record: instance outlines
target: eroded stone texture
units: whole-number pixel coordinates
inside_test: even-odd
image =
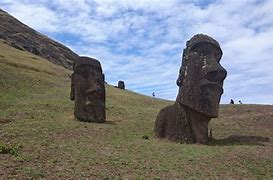
[[[155,124],[154,130],[159,138],[166,138],[172,141],[183,143],[191,143],[195,142],[195,137],[190,126],[189,121],[186,121],[187,117],[186,118],[187,115],[185,109],[181,107],[180,103],[176,103],[174,104],[166,107],[160,110],[160,111],[157,116],[157,118]]]
[[[118,81],[118,88],[123,89],[125,89],[125,85],[124,81]]]
[[[222,56],[222,51],[218,42],[207,35],[199,34],[194,36],[186,43],[186,47],[183,52],[182,65],[179,72],[179,76],[177,80],[177,84],[179,87],[179,92],[176,99],[176,109],[180,109],[174,111],[172,106],[166,108],[172,110],[161,110],[158,115],[155,125],[155,132],[158,137],[164,137],[174,141],[182,142],[207,144],[209,142],[208,131],[208,124],[211,118],[218,117],[218,113],[220,98],[223,92],[223,81],[227,75],[226,71],[219,63]],[[176,127],[176,124],[186,124],[189,126],[181,126],[181,128]],[[160,128],[156,128],[159,126],[163,126]],[[159,124],[166,124],[164,126]],[[175,128],[168,128],[173,127]]]
[[[85,57],[80,57],[75,60],[73,66],[74,72],[71,77],[71,90],[70,99],[75,101],[74,108],[74,116],[78,119],[82,121],[93,122],[104,122],[106,117],[105,116],[105,92],[104,77],[101,66],[99,61],[91,58]]]

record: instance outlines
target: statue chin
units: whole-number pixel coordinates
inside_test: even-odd
[[[213,103],[211,106],[212,108],[211,107],[210,111],[203,112],[199,111],[200,112],[206,116],[210,118],[217,118],[218,116],[218,111],[219,107],[218,104]],[[198,111],[197,109],[196,111]]]
[[[214,118],[218,117],[219,103],[222,92],[222,89],[221,91],[217,89],[213,90],[210,88],[202,88],[202,89],[201,93],[195,92],[191,92],[191,96],[189,96],[185,93],[184,92],[186,91],[181,91],[181,93],[176,101],[180,104],[185,106],[195,111],[197,112],[195,113],[200,113],[210,118]],[[193,98],[194,96],[194,100],[189,98]]]
[[[207,116],[211,118],[215,118],[218,117],[219,104],[221,96],[223,92],[223,90],[221,87],[211,86],[206,86],[206,91],[203,91],[203,92],[199,101],[199,105],[195,110],[202,113]],[[202,87],[201,89],[203,89]]]

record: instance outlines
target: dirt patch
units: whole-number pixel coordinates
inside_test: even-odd
[[[0,125],[3,124],[9,123],[13,121],[21,119],[25,114],[25,113],[20,112],[17,112],[13,113],[3,118],[0,118]]]
[[[4,154],[0,154],[0,162],[1,160],[0,167],[0,179],[8,179],[12,177],[16,179],[23,178],[22,174],[18,173],[18,169],[23,165],[23,162],[17,161],[15,159],[12,155]],[[4,164],[4,165],[2,164],[3,162]]]
[[[1,118],[0,121],[0,125],[3,124],[4,124],[8,123],[12,121],[11,119],[7,119]]]

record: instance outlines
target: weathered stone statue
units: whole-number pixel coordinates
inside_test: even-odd
[[[101,66],[99,61],[91,58],[85,57],[80,57],[74,61],[73,68],[74,72],[71,77],[71,90],[70,99],[75,101],[74,110],[74,116],[81,121],[94,122],[104,122],[106,118],[105,115],[105,92],[104,77]]]
[[[218,113],[220,98],[223,92],[223,81],[228,73],[226,71],[219,63],[222,56],[222,51],[218,42],[209,36],[201,34],[197,34],[187,41],[186,48],[183,52],[182,65],[179,72],[179,76],[177,80],[177,84],[179,87],[179,92],[175,104],[164,108],[160,111],[157,117],[154,128],[155,132],[158,137],[170,139],[170,140],[183,143],[197,143],[206,144],[209,142],[208,131],[208,124],[211,118],[215,118],[218,117]]]
[[[125,89],[125,85],[124,81],[118,81],[118,88],[123,89]]]

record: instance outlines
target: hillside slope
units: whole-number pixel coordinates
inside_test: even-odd
[[[61,44],[38,32],[17,20],[6,12],[0,9],[0,39],[4,39],[10,45],[18,49],[26,51],[42,57],[56,64],[61,65],[66,68],[71,69],[73,61],[79,56],[68,48]]]
[[[214,139],[209,146],[179,144],[154,138],[152,128],[159,109],[173,102],[165,101],[118,89],[107,85],[107,112],[107,123],[100,124],[79,122],[73,118],[73,102],[69,101],[70,82],[69,75],[71,71],[51,63],[46,60],[32,54],[12,48],[1,42],[0,43],[0,149],[8,146],[11,150],[0,155],[0,179],[14,178],[19,179],[33,178],[58,179],[82,179],[86,178],[93,179],[176,179],[194,177],[198,179],[207,177],[216,178],[273,178],[273,145],[272,141],[273,133],[273,107],[257,105],[226,105],[220,107],[220,117],[210,123]],[[149,139],[142,139],[144,135],[148,135]]]

